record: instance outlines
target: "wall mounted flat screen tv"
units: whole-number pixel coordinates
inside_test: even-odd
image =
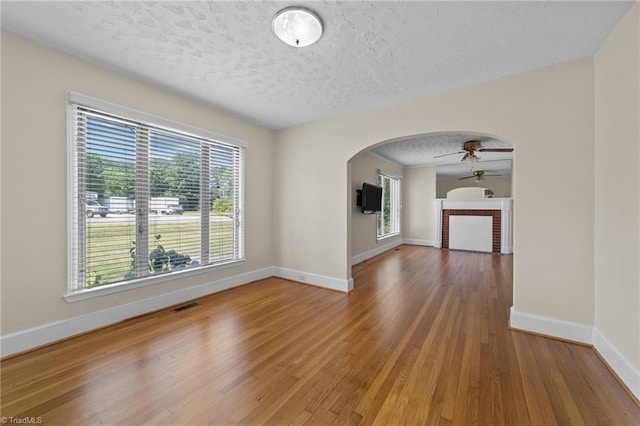
[[[363,183],[362,190],[358,190],[358,201],[357,205],[361,207],[361,212],[365,214],[372,214],[381,211],[382,203],[382,187],[375,185],[367,183]]]

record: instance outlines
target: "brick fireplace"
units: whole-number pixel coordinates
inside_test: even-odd
[[[457,199],[436,199],[437,235],[436,247],[441,248],[478,251],[508,254],[513,252],[512,243],[512,198],[488,198],[463,200]]]

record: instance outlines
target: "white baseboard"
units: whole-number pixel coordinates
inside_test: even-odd
[[[390,243],[384,244],[379,246],[374,249],[368,251],[354,256],[352,258],[352,265],[354,265],[362,262],[394,248],[402,244],[403,240],[399,239]]]
[[[429,246],[431,247],[435,246],[435,241],[430,240],[412,239],[403,239],[403,244],[415,245],[422,246]]]
[[[510,324],[511,328],[549,336],[571,341],[588,344],[592,344],[593,327],[571,322],[554,319],[516,311],[512,305],[510,312]]]
[[[237,275],[223,279],[119,306],[5,335],[0,336],[0,357],[4,357],[41,346],[143,314],[255,281],[275,276],[343,292],[350,292],[353,288],[353,278],[342,279],[279,267],[269,267]],[[520,312],[511,307],[510,324],[512,328],[558,338],[592,345],[636,397],[640,400],[640,374],[594,327]],[[399,241],[388,245],[385,251],[400,245]]]
[[[5,357],[32,349],[122,321],[136,316],[141,315],[191,300],[259,280],[275,276],[344,292],[350,292],[353,288],[353,278],[341,279],[277,267],[269,267],[237,275],[169,293],[63,320],[0,336],[0,357]]]
[[[142,300],[71,318],[0,336],[0,357],[4,357],[38,347],[76,335],[122,321],[126,319],[164,308],[207,295],[249,283],[258,280],[274,276],[274,267],[269,267],[237,275],[223,279]]]
[[[355,265],[380,254],[384,252],[392,249],[400,245],[404,244],[424,246],[435,246],[435,242],[431,240],[413,239],[400,239],[402,240],[397,240],[391,243],[382,245],[366,252],[356,255],[352,257],[352,265]]]
[[[640,398],[640,374],[617,350],[614,346],[603,337],[595,327],[519,312],[511,306],[510,321],[511,328],[576,342],[592,345],[618,377],[639,400]]]
[[[346,279],[342,279],[301,271],[280,267],[274,267],[274,276],[290,280],[312,285],[343,292],[350,292],[353,288],[353,278]]]
[[[593,346],[609,366],[629,389],[633,393],[636,398],[640,400],[640,372],[633,367],[617,350],[611,343],[602,336],[598,330],[594,328],[593,333]]]
[[[513,252],[513,247],[511,246],[502,246],[501,249],[501,254],[512,254]]]

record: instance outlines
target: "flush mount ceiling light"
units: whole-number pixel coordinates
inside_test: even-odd
[[[307,9],[299,7],[289,7],[279,11],[274,17],[272,21],[272,30],[280,40],[289,45],[296,47],[305,47],[313,44],[319,40],[323,31],[323,27],[322,22],[317,14]]]

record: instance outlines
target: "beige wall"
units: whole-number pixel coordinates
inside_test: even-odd
[[[277,263],[284,267],[341,278],[350,277],[349,225],[351,184],[348,176],[347,161],[363,149],[386,140],[423,133],[452,131],[487,134],[515,144],[519,166],[515,168],[518,199],[515,214],[514,302],[516,310],[545,317],[593,325],[593,270],[584,267],[593,263],[593,61],[588,59],[572,62],[443,93],[421,97],[386,107],[340,116],[277,132],[275,186],[278,190],[275,203]],[[315,191],[327,200],[326,207],[309,213],[301,208],[301,195],[310,190]],[[575,176],[581,176],[582,185],[574,186]]]
[[[640,180],[638,78],[640,9],[636,3],[594,59],[589,58],[379,108],[328,119],[274,133],[224,113],[2,32],[2,155],[1,159],[2,295],[2,334],[77,316],[274,265],[341,279],[350,277],[353,233],[354,175],[347,162],[361,150],[386,140],[418,134],[445,132],[484,133],[514,144],[518,161],[514,171],[512,193],[517,194],[515,215],[514,306],[518,312],[594,326],[637,370],[640,363],[639,334]],[[61,298],[66,288],[66,176],[65,91],[70,89],[221,134],[247,141],[247,262],[243,266],[71,304]],[[404,169],[403,238],[435,240],[429,205],[436,192],[434,169]],[[34,196],[50,213],[45,215],[32,208]],[[272,183],[273,191],[265,191],[265,184]]]
[[[595,325],[597,330],[636,370],[640,371],[640,129],[640,7],[637,2],[608,38],[595,57],[595,243]],[[635,391],[640,392],[640,382]]]
[[[376,219],[377,215],[373,214],[362,214],[359,207],[356,204],[356,190],[361,189],[364,182],[376,184],[377,180],[378,170],[381,169],[398,175],[402,175],[402,168],[392,162],[386,161],[367,152],[361,152],[352,158],[349,162],[351,169],[351,192],[352,202],[350,203],[351,217],[351,239],[352,255],[355,256],[374,250],[382,245],[390,244],[401,240],[401,236],[389,237],[377,242],[377,228]]]
[[[403,192],[402,229],[403,238],[409,243],[425,245],[434,245],[436,238],[436,221],[435,214],[436,180],[435,167],[413,167],[404,169]]]
[[[481,187],[489,189],[494,192],[494,197],[498,198],[499,197],[508,198],[512,197],[511,185],[511,176],[488,176],[483,178],[481,182],[475,182],[475,179],[467,179],[463,180],[453,179],[446,179],[438,180],[436,184],[436,192],[437,198],[446,198],[447,192],[453,189],[463,187]]]
[[[186,99],[84,62],[3,31],[2,36],[2,276],[2,335],[179,290],[245,272],[273,266],[273,257],[271,191],[266,189],[272,180],[273,133],[247,122]],[[67,170],[66,165],[66,112],[65,93],[68,89],[248,142],[246,170],[246,263],[240,266],[70,304],[63,299],[67,284],[66,217]]]

